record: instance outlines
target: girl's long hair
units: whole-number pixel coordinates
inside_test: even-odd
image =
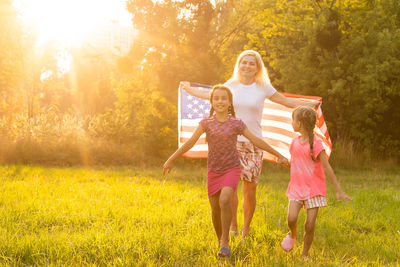
[[[211,102],[210,116],[212,116],[214,112],[214,109],[212,105],[212,101],[215,90],[223,90],[227,92],[229,100],[231,104],[231,105],[228,110],[228,114],[229,114],[234,117],[235,117],[235,111],[233,105],[233,94],[229,88],[229,87],[219,84],[214,86],[213,87],[210,92],[210,104]]]
[[[300,106],[296,108],[295,108],[292,114],[293,118],[296,118],[307,133],[309,138],[310,150],[310,154],[313,161],[315,161],[316,160],[314,156],[313,149],[314,133],[313,131],[315,127],[317,119],[317,115],[316,112],[313,108],[306,106]]]
[[[244,56],[253,56],[256,60],[256,62],[258,70],[256,74],[255,75],[255,80],[257,84],[263,88],[271,84],[266,67],[265,66],[260,54],[256,51],[252,50],[244,50],[238,57],[235,66],[232,78],[231,79],[235,82],[240,83],[241,78],[240,75],[239,70],[239,66]]]

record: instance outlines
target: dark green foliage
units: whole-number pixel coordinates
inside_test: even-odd
[[[265,29],[261,32],[251,32],[249,46],[265,52],[265,61],[269,63],[272,83],[280,90],[295,93],[323,96],[323,109],[331,135],[335,139],[350,139],[358,144],[361,151],[377,152],[381,155],[399,157],[400,146],[399,107],[398,102],[400,95],[400,57],[399,2],[391,0],[380,0],[373,3],[348,1],[290,1],[277,1],[275,8],[266,8],[258,14],[257,20]]]

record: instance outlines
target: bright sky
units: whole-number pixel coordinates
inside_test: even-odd
[[[14,4],[21,13],[23,20],[34,29],[38,32],[37,46],[50,41],[55,41],[65,48],[76,45],[80,45],[83,41],[90,41],[88,36],[93,36],[89,33],[98,31],[107,22],[111,20],[118,21],[120,25],[132,27],[131,15],[126,9],[126,0],[14,0]],[[67,54],[59,58],[59,66],[65,71],[69,70],[70,60]],[[211,4],[215,5],[215,1],[211,0]],[[156,2],[161,0],[152,0]]]
[[[119,21],[121,25],[129,26],[132,25],[130,18],[130,13],[125,9],[126,0],[16,0],[16,5],[21,12],[24,20],[35,28],[38,32],[38,44],[53,40],[59,41],[67,46],[79,44],[86,37],[88,32],[101,26],[106,21],[112,19]]]

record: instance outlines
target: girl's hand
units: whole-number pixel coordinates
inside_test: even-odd
[[[319,104],[320,106],[322,102],[319,100],[314,100],[310,102],[312,108],[315,108],[319,106]]]
[[[285,166],[289,167],[289,160],[288,162],[287,158],[283,157],[278,157],[278,164],[281,164]]]
[[[342,191],[338,191],[336,194],[337,201],[338,200],[349,201],[353,200],[353,198],[347,195]]]
[[[168,159],[164,164],[163,167],[163,176],[164,176],[169,173],[170,173],[170,171],[173,167],[172,161],[171,163]]]

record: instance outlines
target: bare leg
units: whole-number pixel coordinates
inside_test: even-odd
[[[229,187],[223,187],[220,193],[219,201],[219,205],[221,213],[221,228],[222,232],[221,237],[221,247],[224,248],[229,248],[229,229],[231,224],[232,216],[232,196],[234,191],[233,188]]]
[[[237,189],[233,192],[231,205],[232,207],[232,219],[230,227],[230,231],[231,231],[237,232],[238,229],[237,218],[238,200]]]
[[[246,181],[243,181],[243,192],[244,200],[243,204],[244,220],[243,230],[242,235],[243,237],[248,235],[250,230],[250,226],[254,213],[256,205],[256,190],[257,184],[255,183],[250,182]]]
[[[311,246],[313,240],[314,234],[315,224],[319,208],[312,208],[307,210],[307,216],[305,224],[305,231],[303,249],[303,256],[306,257],[308,256],[308,252]]]
[[[289,202],[287,222],[290,232],[291,239],[292,238],[296,238],[297,234],[297,221],[299,212],[302,206],[303,205],[299,203],[296,201],[292,200]]]
[[[219,200],[221,191],[208,198],[210,199],[209,200],[212,213],[212,220],[213,224],[218,240],[218,245],[220,246],[221,237],[222,233],[221,218],[221,210],[219,204]]]

